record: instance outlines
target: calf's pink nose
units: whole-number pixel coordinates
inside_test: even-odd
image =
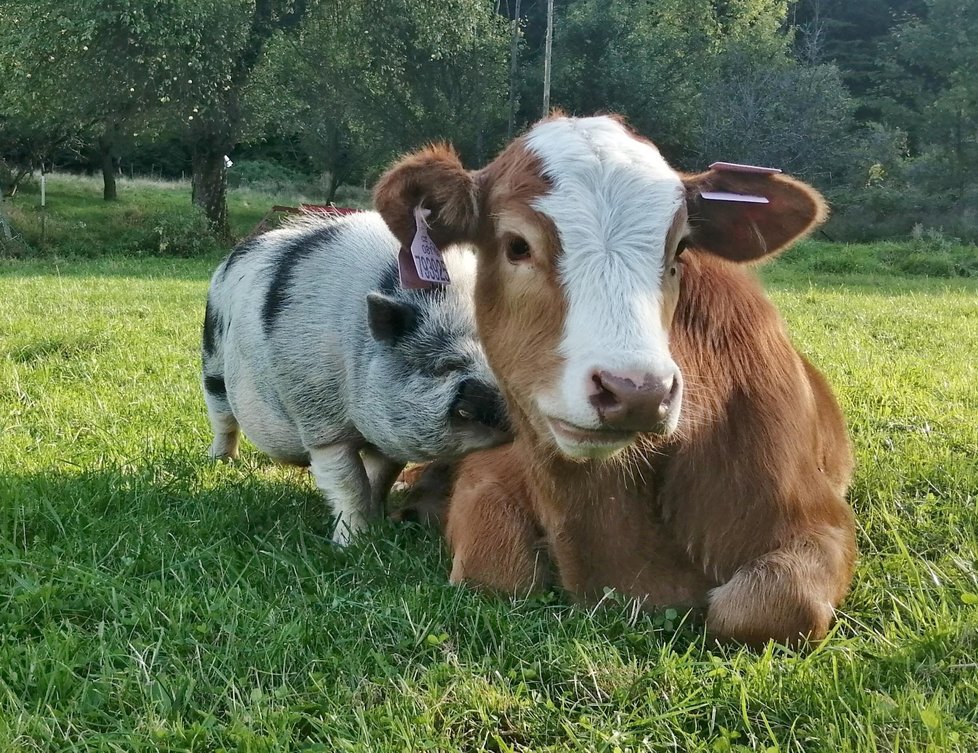
[[[655,432],[663,429],[670,412],[671,406],[679,386],[679,378],[675,373],[665,377],[649,373],[639,376],[618,374],[605,370],[593,372],[592,379],[595,389],[590,399],[605,426],[618,430],[641,432]]]

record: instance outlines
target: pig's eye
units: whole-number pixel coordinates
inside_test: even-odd
[[[512,263],[519,263],[529,260],[531,255],[529,244],[526,240],[518,236],[513,236],[507,241],[506,248],[506,253],[508,261]]]
[[[437,361],[433,369],[433,373],[439,376],[446,376],[456,372],[464,371],[470,366],[469,361],[449,357],[444,359]]]
[[[466,420],[474,420],[474,414],[470,411],[464,408],[456,409],[455,414],[460,418]]]

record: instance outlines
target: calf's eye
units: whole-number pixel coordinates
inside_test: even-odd
[[[506,250],[507,259],[512,263],[517,263],[528,260],[531,255],[529,245],[526,240],[518,236],[514,236],[507,241]]]

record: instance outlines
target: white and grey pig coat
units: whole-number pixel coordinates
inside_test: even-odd
[[[503,401],[475,333],[474,302],[475,258],[467,249],[448,248],[443,255],[453,283],[448,287],[408,291],[399,288],[397,266],[398,243],[378,214],[366,211],[342,219],[304,218],[241,245],[229,255],[213,274],[206,307],[202,347],[204,393],[214,437],[210,455],[216,458],[236,457],[240,429],[259,448],[280,461],[308,466],[338,519],[334,540],[343,543],[381,513],[391,483],[407,462],[451,458],[506,441],[508,428]]]

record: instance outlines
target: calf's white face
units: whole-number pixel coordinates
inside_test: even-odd
[[[563,297],[563,324],[558,350],[561,364],[557,378],[534,396],[537,410],[560,449],[569,456],[603,456],[630,444],[638,432],[670,433],[677,425],[682,397],[682,376],[669,351],[668,331],[678,286],[675,250],[685,228],[684,185],[651,143],[636,138],[617,122],[607,118],[571,119],[562,118],[540,124],[526,137],[525,148],[537,158],[551,190],[532,201],[531,207],[552,222],[559,244],[555,255],[556,278]]]
[[[680,419],[684,379],[669,350],[669,330],[679,297],[680,275],[677,255],[685,245],[735,261],[753,261],[776,252],[825,218],[825,206],[816,191],[785,176],[710,171],[683,177],[670,168],[652,143],[638,136],[613,117],[576,118],[554,117],[538,123],[481,171],[467,172],[449,147],[432,146],[404,158],[386,173],[375,190],[375,203],[392,231],[406,246],[414,235],[413,208],[430,208],[429,235],[441,247],[460,242],[474,245],[478,253],[476,308],[479,334],[516,424],[569,458],[605,458],[630,445],[639,434],[670,435]],[[741,205],[700,199],[706,190],[762,195],[768,203]]]

